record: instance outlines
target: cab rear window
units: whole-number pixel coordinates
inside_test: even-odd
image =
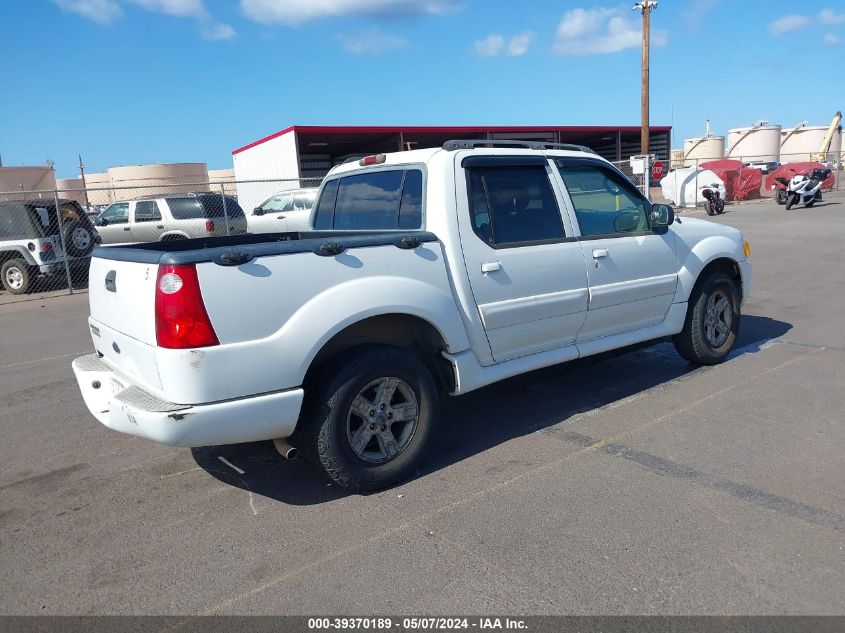
[[[397,170],[389,169],[341,177],[326,184],[318,202],[315,220],[315,230],[408,230],[422,228],[422,192],[423,184],[422,171],[418,169]]]

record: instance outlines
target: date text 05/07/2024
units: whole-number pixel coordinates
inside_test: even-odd
[[[524,620],[498,617],[478,617],[474,618],[456,617],[407,617],[401,618],[379,617],[324,617],[320,618],[309,618],[307,625],[309,630],[467,630],[472,629],[496,631],[501,630],[526,630],[527,626]]]

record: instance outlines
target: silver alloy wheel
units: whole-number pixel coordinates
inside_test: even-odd
[[[417,429],[419,418],[419,408],[416,396],[413,390],[406,382],[394,377],[384,377],[373,381],[364,387],[353,400],[347,419],[347,436],[350,446],[358,457],[370,463],[385,463],[397,457],[410,443]]]
[[[730,334],[733,317],[733,312],[731,303],[727,293],[722,290],[716,290],[708,298],[704,314],[704,330],[705,338],[711,347],[717,348],[723,345]]]
[[[82,227],[78,227],[71,233],[71,240],[76,248],[83,252],[91,244],[91,237],[88,231]]]
[[[18,290],[24,285],[24,276],[21,270],[13,266],[7,269],[5,275],[5,280],[11,289]]]

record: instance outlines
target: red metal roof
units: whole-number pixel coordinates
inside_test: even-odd
[[[639,133],[641,126],[307,126],[293,125],[275,133],[231,151],[233,155],[249,149],[290,132],[327,135],[357,133],[366,134],[413,133],[446,133],[458,135],[462,134],[483,132],[504,133],[535,132],[588,133],[603,133],[612,132]],[[667,132],[671,131],[671,126],[650,126],[651,132]]]

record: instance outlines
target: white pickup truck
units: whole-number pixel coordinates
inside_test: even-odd
[[[736,341],[741,303],[750,290],[749,247],[738,230],[698,219],[677,219],[669,206],[650,203],[622,173],[586,148],[521,142],[450,141],[441,148],[372,156],[334,168],[322,183],[307,232],[223,237],[96,249],[90,266],[90,329],[96,353],[76,359],[72,365],[86,405],[98,420],[112,429],[175,446],[203,446],[274,439],[278,446],[297,446],[336,482],[357,491],[383,488],[407,476],[435,435],[440,394],[462,394],[524,372],[671,334],[679,354],[694,363],[713,364],[723,361]]]

